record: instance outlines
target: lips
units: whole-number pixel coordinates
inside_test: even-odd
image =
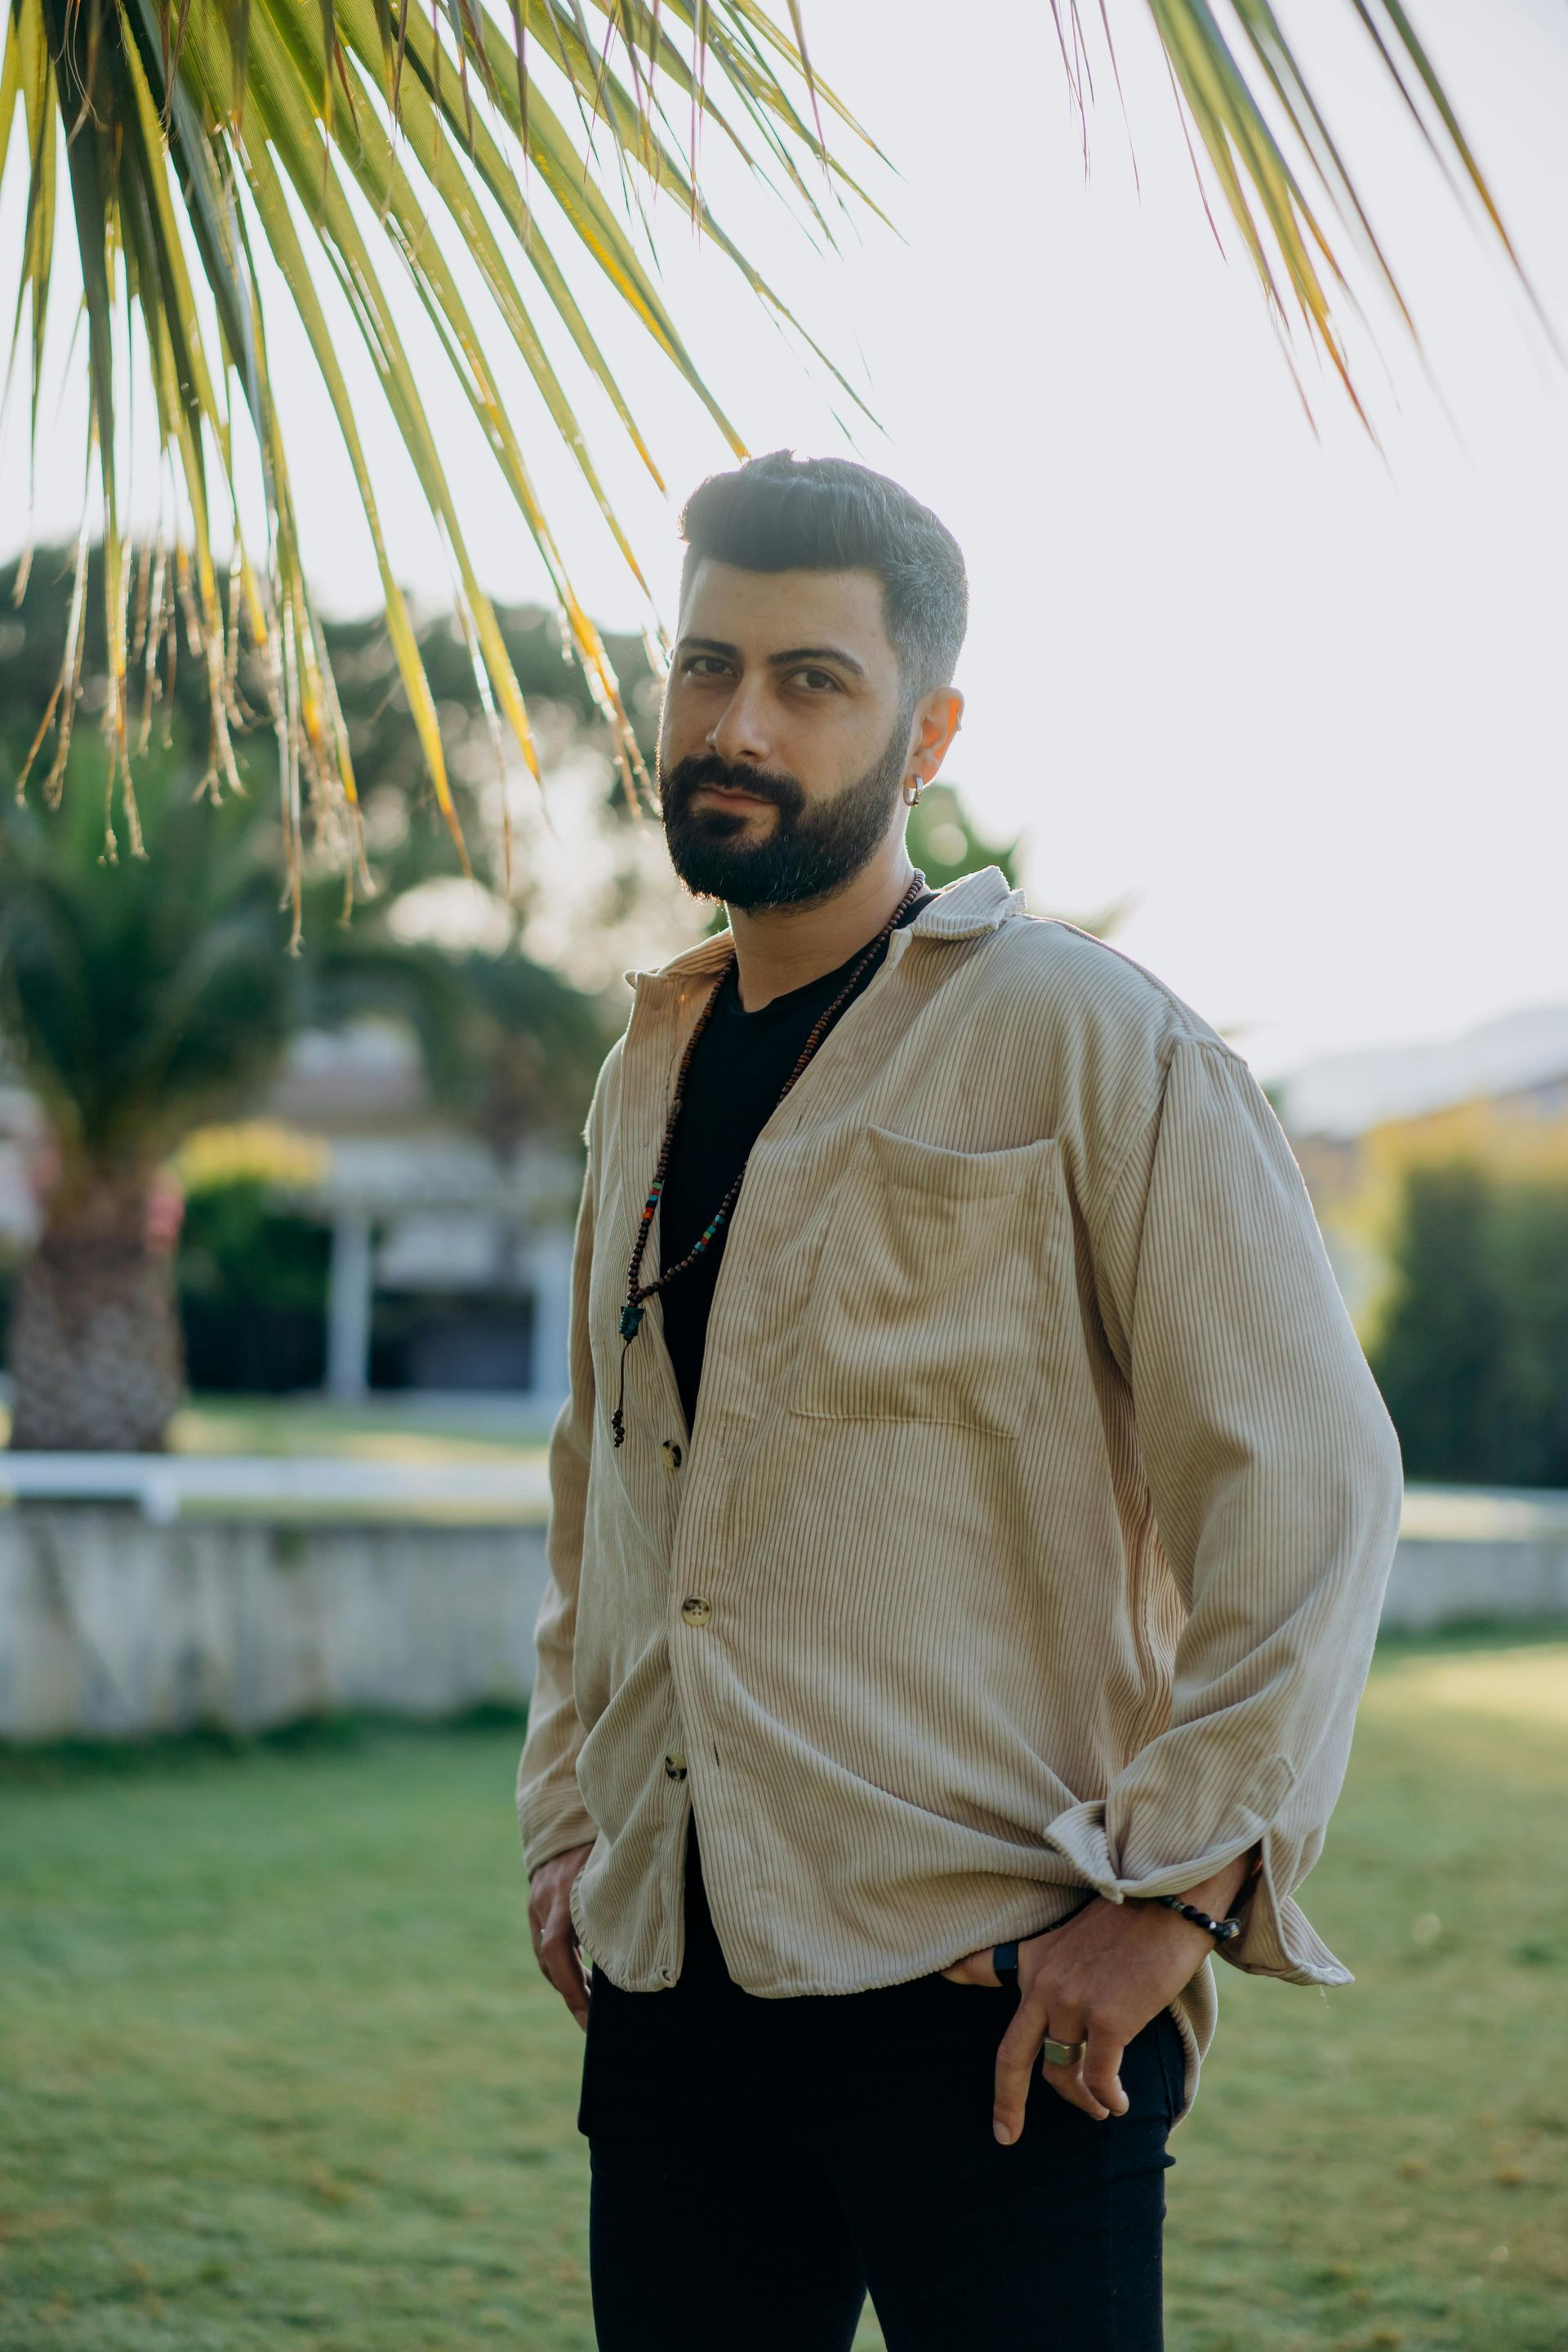
[[[715,801],[721,804],[740,809],[755,808],[765,809],[776,805],[771,801],[728,787],[708,784],[697,786],[690,796],[692,800],[706,797]]]

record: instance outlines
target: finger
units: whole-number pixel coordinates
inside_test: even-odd
[[[588,1995],[586,1980],[575,1943],[561,1936],[547,1936],[540,1948],[540,1964],[546,1977],[572,2011],[580,2025],[585,2026],[588,2013]]]
[[[990,1948],[969,1955],[938,1973],[949,1980],[957,1983],[997,1987],[1002,1981],[993,1964],[993,1952]]]
[[[543,1949],[550,1928],[549,1913],[531,1904],[529,1911],[529,1928],[531,1947],[536,1964],[542,1973],[548,1974],[543,1957]]]
[[[1109,2029],[1096,2026],[1091,2019],[1089,2029],[1089,2047],[1079,2071],[1082,2084],[1091,2097],[1111,2116],[1124,2115],[1130,2104],[1120,2077],[1120,2067],[1125,2046]]]
[[[585,2022],[588,2005],[587,1979],[574,1929],[569,1926],[546,1937],[544,1948],[548,1959],[547,1974],[581,2024]]]
[[[998,2047],[995,2073],[994,2108],[994,2133],[1002,2145],[1014,2145],[1022,2132],[1027,2095],[1034,2066],[1046,2032],[1046,2012],[1042,2001],[1033,1999],[1024,2000]]]
[[[1071,2065],[1055,2061],[1042,2049],[1040,2054],[1040,2074],[1054,2091],[1066,2103],[1078,2107],[1096,2121],[1106,2120],[1111,2111],[1086,2079],[1087,2067],[1093,2050],[1092,2026],[1082,2021],[1070,2031],[1055,2017],[1049,2030],[1050,2039],[1070,2045],[1082,2041],[1090,2042],[1082,2059]]]

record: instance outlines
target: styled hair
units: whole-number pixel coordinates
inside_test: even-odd
[[[836,458],[801,458],[780,449],[705,480],[689,498],[679,524],[687,545],[681,582],[683,597],[697,562],[707,557],[752,572],[865,570],[883,583],[885,628],[899,660],[906,692],[914,696],[951,683],[966,629],[968,601],[964,562],[958,543],[939,519],[899,484],[855,462]]]

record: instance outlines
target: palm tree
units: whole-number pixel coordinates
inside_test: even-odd
[[[5,888],[0,901],[1,1025],[24,1077],[47,1115],[58,1165],[43,1202],[43,1232],[16,1281],[10,1331],[14,1447],[156,1448],[184,1385],[170,1248],[156,1229],[154,1189],[158,1167],[186,1129],[237,1100],[272,1068],[294,1024],[300,963],[279,954],[275,851],[253,820],[258,803],[237,793],[213,810],[190,796],[188,763],[161,751],[146,762],[140,790],[151,856],[108,873],[99,858],[109,754],[93,742],[72,756],[71,788],[55,814],[7,797],[0,804]]]
[[[331,882],[307,882],[318,936],[300,958],[279,955],[276,822],[262,800],[237,793],[211,809],[191,795],[192,758],[160,751],[145,763],[140,791],[150,857],[108,871],[99,850],[108,754],[95,742],[73,754],[70,788],[57,814],[0,797],[0,1036],[47,1117],[53,1161],[37,1244],[16,1272],[10,1321],[11,1445],[26,1449],[157,1450],[185,1388],[171,1233],[161,1221],[163,1169],[193,1129],[245,1111],[300,1028],[335,1025],[371,1011],[400,1016],[416,1034],[430,1095],[507,1159],[522,1140],[553,1130],[569,1144],[613,1027],[600,1006],[517,952],[456,955],[397,940],[374,914],[347,926],[331,921]]]
[[[374,856],[375,903],[351,925],[341,922],[342,879],[313,869],[304,882],[312,938],[296,957],[279,954],[279,816],[268,798],[242,787],[210,807],[200,795],[203,702],[188,679],[172,697],[166,724],[138,769],[138,808],[148,856],[111,864],[105,848],[103,806],[113,755],[92,736],[78,736],[58,806],[0,795],[0,1046],[44,1109],[51,1139],[39,1240],[16,1276],[8,1342],[14,1448],[155,1451],[184,1390],[184,1366],[162,1171],[191,1129],[248,1108],[299,1029],[339,1024],[368,1011],[397,1014],[416,1034],[431,1097],[507,1157],[525,1135],[575,1141],[592,1078],[613,1031],[602,1007],[518,952],[452,954],[398,938],[388,916],[432,872],[432,828],[413,824]],[[385,708],[385,677],[355,668],[355,628],[342,632],[347,727],[388,777],[407,763],[408,717]],[[36,722],[37,671],[26,636],[0,657],[0,747],[25,739]],[[561,664],[523,618],[500,617],[510,657],[534,677]],[[437,681],[450,687],[455,650],[431,627],[420,650]],[[107,697],[96,630],[86,680],[92,701]],[[255,685],[242,666],[237,691]]]
[[[542,302],[651,470],[658,470],[584,310],[587,278],[607,287],[740,451],[624,223],[655,190],[701,227],[761,299],[790,317],[710,212],[699,183],[699,136],[720,140],[781,187],[805,224],[831,242],[837,209],[866,202],[837,147],[875,151],[808,63],[800,0],[788,0],[788,31],[756,0],[455,0],[425,13],[399,0],[3,0],[0,167],[18,125],[29,186],[14,361],[26,314],[35,423],[60,201],[68,191],[85,297],[90,440],[99,469],[109,682],[103,725],[133,856],[141,849],[130,770],[139,695],[154,693],[183,637],[206,679],[212,791],[234,782],[234,682],[241,637],[259,651],[278,751],[282,851],[300,940],[307,823],[353,885],[364,858],[354,775],[324,634],[304,576],[283,431],[273,395],[261,257],[279,274],[332,404],[381,568],[387,625],[429,773],[465,869],[468,860],[417,638],[388,562],[374,483],[317,275],[335,279],[451,553],[471,664],[493,721],[535,763],[525,702],[494,613],[475,575],[441,459],[436,404],[451,388],[417,380],[376,267],[374,223],[412,279],[519,514],[542,552],[579,660],[614,730],[631,793],[641,772],[610,657],[582,605],[447,252],[460,243],[488,289],[486,331],[515,345],[542,397],[558,445],[582,472],[636,574],[636,558],[604,491],[573,403],[523,297]],[[1330,232],[1348,241],[1409,323],[1374,231],[1268,0],[1145,0],[1215,207],[1232,216],[1278,325],[1296,312],[1355,399],[1338,320],[1349,300]],[[1508,247],[1483,175],[1401,0],[1345,0],[1450,175],[1468,187]],[[132,370],[155,407],[172,512],[184,520],[136,551],[121,544],[119,433]],[[1056,19],[1070,89],[1081,112],[1092,94],[1091,35],[1110,41],[1110,1],[1045,0]],[[59,685],[34,751],[56,730],[51,797],[65,769],[85,624],[87,524]],[[265,488],[265,544],[247,541],[240,483],[258,460]]]

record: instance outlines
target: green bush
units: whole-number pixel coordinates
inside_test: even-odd
[[[187,1200],[178,1261],[179,1301],[190,1387],[197,1391],[273,1395],[322,1385],[331,1237],[326,1225],[276,1205],[272,1188],[255,1175],[193,1192]]]
[[[1407,1171],[1398,1213],[1392,1290],[1371,1361],[1401,1437],[1407,1472],[1413,1476],[1510,1485],[1568,1486],[1568,1185],[1492,1171],[1476,1161],[1458,1160]]]

